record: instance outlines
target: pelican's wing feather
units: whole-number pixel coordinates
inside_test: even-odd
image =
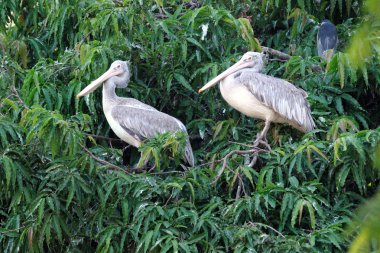
[[[181,121],[167,114],[161,112],[150,106],[135,100],[131,101],[130,98],[128,103],[123,103],[112,108],[111,115],[120,125],[130,135],[141,141],[154,136],[159,133],[182,131],[187,134],[186,128]],[[192,149],[188,138],[185,150],[186,159],[192,167],[194,164],[194,159]]]
[[[239,78],[241,83],[246,86],[251,93],[260,101],[265,105],[269,107],[283,117],[293,122],[306,132],[313,130],[316,127],[311,114],[310,106],[307,100],[307,93],[303,90],[284,80],[252,71],[247,70],[242,72]]]

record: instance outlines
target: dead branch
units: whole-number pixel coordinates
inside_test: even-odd
[[[286,61],[290,59],[291,57],[291,56],[287,54],[277,50],[270,48],[266,47],[262,47],[262,51],[271,55],[274,56],[278,57],[281,60],[286,60]]]
[[[262,47],[262,51],[271,55],[274,56],[278,57],[279,60],[284,61],[288,61],[291,57],[290,55],[274,49],[266,47]],[[311,69],[315,72],[322,72],[322,68],[318,65],[313,64],[312,66],[311,64]]]
[[[221,177],[222,176],[225,169],[228,168],[227,163],[228,159],[232,156],[236,154],[241,155],[247,154],[251,154],[253,156],[251,161],[248,166],[252,168],[256,163],[257,162],[258,154],[261,153],[266,152],[270,152],[271,150],[270,146],[269,145],[266,141],[262,140],[262,138],[259,134],[252,146],[244,144],[246,146],[250,147],[250,149],[248,150],[234,150],[229,152],[225,157],[217,161],[223,161],[222,167],[221,168],[217,175],[212,183],[213,184],[215,184]],[[240,173],[238,173],[238,177],[239,181],[237,190],[236,195],[236,199],[239,199],[241,195],[241,190],[245,195],[247,191],[245,191],[243,179]],[[268,149],[263,149],[259,148],[260,143],[261,144]],[[240,144],[242,143],[238,143],[236,144]]]
[[[266,151],[258,148],[253,147],[255,148],[253,148],[249,150],[234,150],[228,153],[225,157],[217,161],[223,161],[222,167],[212,183],[213,184],[214,184],[219,180],[223,173],[227,165],[227,162],[230,157],[236,154],[238,155],[249,154],[253,154],[256,156],[261,152],[262,152]]]

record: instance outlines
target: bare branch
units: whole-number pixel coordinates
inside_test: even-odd
[[[280,232],[274,228],[266,224],[261,223],[257,222],[250,222],[247,224],[254,227],[259,226],[260,226],[268,228],[280,235],[283,239],[284,238],[286,237]]]
[[[124,169],[120,167],[106,161],[94,155],[91,151],[81,144],[79,144],[85,152],[91,156],[94,160],[101,164],[105,165],[110,168],[114,170],[118,170],[123,172],[127,174],[131,174]]]
[[[236,200],[240,199],[241,196],[242,184],[241,180],[239,179],[238,187],[236,193],[235,200]]]
[[[126,143],[120,139],[107,137],[103,136],[96,135],[92,134],[89,134],[85,133],[86,136],[101,140],[104,140],[114,142],[118,142],[124,144]],[[127,147],[130,146],[129,144]]]
[[[252,154],[253,158],[249,165],[251,168],[255,165],[259,153],[266,152],[270,151],[271,149],[268,143],[260,139],[262,138],[259,134],[258,136],[254,142],[255,143],[251,146],[247,145],[252,149],[248,150],[234,150],[229,153],[223,158],[218,161],[223,161],[222,167],[212,183],[213,184],[214,184],[219,180],[227,166],[227,162],[230,157],[236,154],[241,155],[248,154]],[[240,198],[241,189],[241,185],[243,182],[241,177],[239,174],[239,184],[237,194],[236,193],[236,198]],[[267,149],[267,150],[259,148],[259,144],[263,144]],[[245,189],[243,189],[243,190],[245,194]]]
[[[232,141],[228,141],[230,142],[228,143],[235,144],[246,147],[251,148],[255,147],[252,145],[250,145],[242,143]]]
[[[290,59],[291,57],[291,56],[287,54],[277,50],[270,48],[266,47],[262,47],[262,51],[265,52],[266,52],[271,55],[276,56],[281,60],[286,60],[286,61]]]
[[[273,56],[279,57],[280,61],[288,61],[291,57],[290,55],[274,49],[266,47],[262,47],[262,51],[267,53]],[[311,64],[311,69],[315,72],[322,72],[322,68],[318,65],[313,64],[312,66]]]
[[[247,193],[245,189],[245,187],[243,181],[242,175],[239,173],[238,174],[239,181],[241,184],[244,195],[247,195]],[[256,155],[255,157],[257,157]]]
[[[183,175],[187,172],[183,171],[165,171],[161,172],[155,172],[150,174],[154,175],[158,175],[173,174],[177,173],[179,174],[183,174]]]
[[[253,154],[256,156],[261,150],[261,152],[265,151],[257,148],[252,148],[254,149],[246,150],[234,150],[227,154],[223,159],[222,159],[218,161],[223,161],[222,167],[212,183],[213,184],[214,184],[219,180],[223,173],[227,165],[227,162],[230,157],[236,154],[240,155],[247,154]]]

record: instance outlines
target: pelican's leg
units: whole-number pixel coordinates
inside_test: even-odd
[[[135,165],[135,169],[141,169],[146,167],[149,161],[151,156],[149,154],[144,160],[142,155],[142,153],[140,157],[140,158],[137,164]]]
[[[265,123],[265,125],[261,133],[259,134],[254,142],[253,146],[256,147],[261,143],[265,145],[266,147],[270,149],[269,145],[266,138],[267,133],[270,127],[270,120],[266,120]]]
[[[253,150],[259,146],[261,144],[265,146],[268,150],[271,150],[266,138],[267,133],[270,127],[270,120],[266,120],[265,123],[265,125],[261,133],[256,135],[258,136],[257,137],[253,145]],[[258,158],[258,154],[254,152],[253,157],[248,166],[252,168],[256,163]]]

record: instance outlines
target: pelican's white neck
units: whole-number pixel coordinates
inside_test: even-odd
[[[103,100],[103,104],[108,102],[108,103],[117,99],[119,97],[116,95],[115,88],[116,87],[115,83],[111,80],[110,79],[105,82],[104,81],[103,88],[102,96]]]
[[[264,68],[264,65],[262,64],[258,64],[254,66],[249,70],[259,73],[261,73]]]

